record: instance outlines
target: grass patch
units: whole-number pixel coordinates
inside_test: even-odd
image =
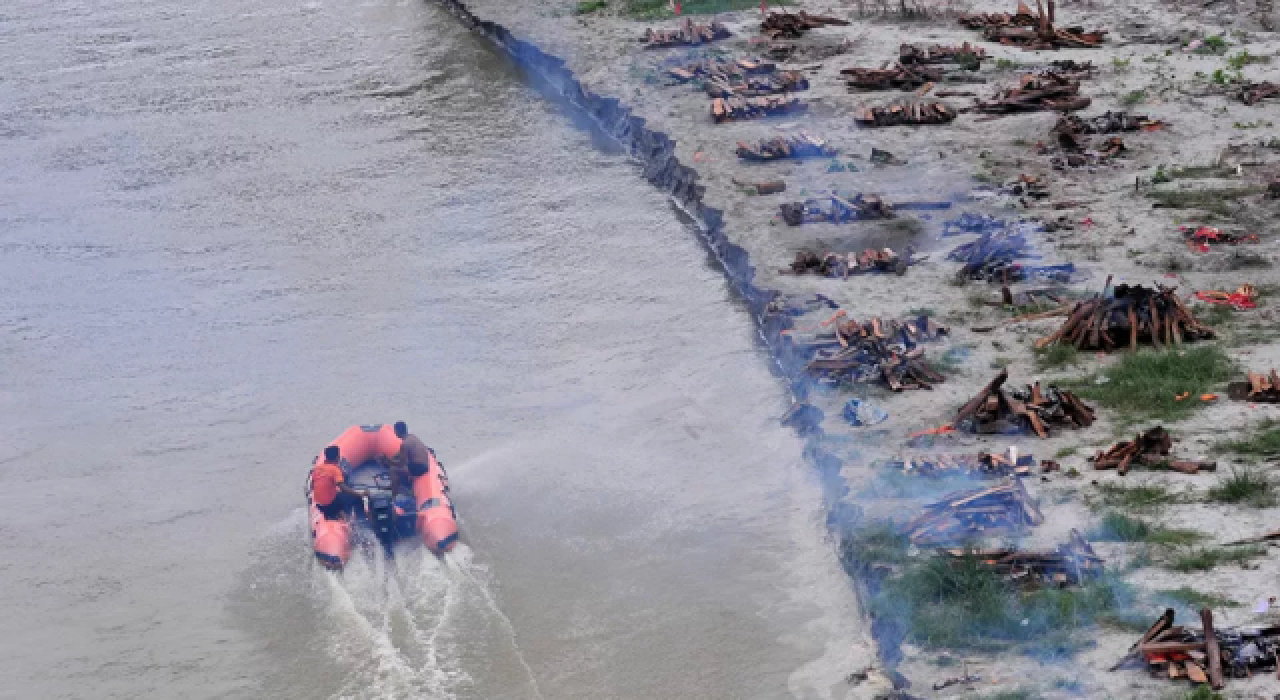
[[[907,539],[878,525],[866,531],[853,533],[842,542],[841,558],[847,570],[868,572],[890,563],[897,573],[877,581],[867,605],[883,638],[890,640],[906,640],[921,646],[985,650],[1014,649],[1038,656],[1059,657],[1070,654],[1089,642],[1078,633],[1097,624],[1101,618],[1121,609],[1132,597],[1130,589],[1119,581],[1105,578],[1074,589],[1051,589],[1022,592],[1013,590],[996,574],[973,558],[907,557]]]
[[[1159,591],[1159,596],[1166,600],[1183,605],[1193,610],[1204,608],[1240,607],[1240,603],[1229,598],[1215,594],[1201,592],[1186,586],[1178,588]]]
[[[760,8],[758,0],[684,0],[681,4],[682,16],[713,14]],[[668,19],[674,17],[667,0],[624,0],[623,14],[638,19]],[[769,2],[771,7],[789,5],[792,3],[776,0]]]
[[[1078,448],[1073,446],[1071,447],[1065,447],[1060,449],[1055,452],[1054,457],[1056,459],[1060,459],[1072,456],[1078,453]]]
[[[1233,469],[1231,473],[1220,478],[1218,483],[1208,490],[1208,499],[1215,502],[1247,505],[1260,508],[1270,507],[1277,503],[1276,486],[1271,477],[1263,471],[1251,468]]]
[[[983,695],[977,700],[1037,700],[1040,696],[1027,689],[1019,689],[1004,691],[990,695]]]
[[[1145,90],[1136,90],[1125,94],[1120,99],[1121,104],[1125,106],[1134,106],[1140,104],[1146,100],[1147,96]]]
[[[1182,496],[1174,492],[1167,486],[1154,482],[1131,485],[1113,482],[1105,482],[1098,485],[1101,505],[1109,507],[1140,512],[1150,512],[1163,506],[1183,502]]]
[[[1189,391],[1193,399],[1235,376],[1234,364],[1217,345],[1198,345],[1182,350],[1150,351],[1124,354],[1119,361],[1097,374],[1067,384],[1081,396],[1118,412],[1126,424],[1149,419],[1172,421],[1187,417],[1204,404],[1196,400],[1176,400],[1176,396]]]
[[[1151,192],[1150,196],[1155,200],[1155,206],[1159,208],[1182,209],[1198,209],[1225,217],[1231,214],[1231,202],[1263,192],[1264,188],[1256,187],[1241,187],[1194,190],[1159,191]]]
[[[1042,370],[1060,368],[1068,366],[1074,366],[1079,364],[1079,352],[1074,345],[1055,344],[1045,348],[1035,350],[1037,368]]]
[[[1224,55],[1227,51],[1229,45],[1225,38],[1219,35],[1215,35],[1204,38],[1202,45],[1195,50],[1195,53],[1206,55]]]
[[[1280,421],[1272,419],[1266,419],[1254,431],[1242,438],[1221,441],[1215,444],[1214,449],[1219,452],[1233,453],[1250,456],[1265,457],[1280,454]]]
[[[1265,547],[1204,547],[1188,549],[1180,552],[1170,559],[1166,567],[1179,572],[1209,571],[1223,564],[1235,564],[1243,566],[1252,560],[1263,556],[1267,553]]]
[[[609,3],[605,0],[583,0],[577,4],[574,10],[574,15],[584,15],[593,13],[607,8]]]
[[[1253,55],[1246,50],[1228,58],[1227,63],[1230,69],[1237,71],[1242,70],[1245,66],[1253,64],[1265,64],[1271,62],[1271,56],[1265,56]]]
[[[1118,512],[1108,512],[1102,519],[1098,526],[1091,531],[1090,539],[1102,541],[1124,542],[1171,546],[1192,544],[1203,539],[1203,533],[1191,530],[1165,528]]]

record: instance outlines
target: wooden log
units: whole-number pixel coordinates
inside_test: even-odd
[[[1132,304],[1130,304],[1128,310],[1128,318],[1131,326],[1130,337],[1130,351],[1136,351],[1138,347],[1138,322],[1136,314]]]
[[[1206,647],[1205,642],[1151,642],[1138,645],[1138,652],[1144,654],[1164,654],[1178,652],[1186,652],[1194,650],[1204,651]]]
[[[1185,667],[1189,680],[1194,683],[1201,684],[1208,682],[1208,678],[1201,666],[1193,661],[1189,660],[1185,662]]]
[[[1214,690],[1220,690],[1224,685],[1224,681],[1221,657],[1221,650],[1215,632],[1213,624],[1212,613],[1209,608],[1205,608],[1200,611],[1205,639],[1206,652],[1208,657],[1209,683]]]
[[[971,415],[983,406],[992,393],[998,390],[1008,378],[1008,373],[1007,369],[1002,369],[998,375],[971,400],[961,407],[957,414],[957,420],[963,419]]]

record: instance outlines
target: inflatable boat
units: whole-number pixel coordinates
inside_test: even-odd
[[[428,471],[412,478],[412,495],[401,491],[393,502],[390,475],[379,458],[396,456],[402,444],[390,425],[364,425],[351,427],[330,443],[341,449],[341,467],[346,481],[353,489],[368,491],[369,495],[353,519],[328,520],[315,504],[311,471],[307,475],[306,492],[314,553],[319,563],[332,570],[340,570],[349,558],[354,544],[358,542],[370,542],[370,536],[390,553],[396,541],[418,535],[429,550],[439,556],[456,546],[458,538],[456,515],[449,493],[447,476],[432,451]],[[323,457],[318,455],[312,462],[313,469]]]

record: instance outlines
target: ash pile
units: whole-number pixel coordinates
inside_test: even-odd
[[[802,363],[807,374],[820,383],[832,385],[878,382],[895,391],[910,389],[928,389],[945,379],[924,360],[922,343],[939,340],[948,334],[948,330],[928,317],[885,322],[876,317],[863,322],[851,319],[842,311],[816,329],[801,330],[792,328],[781,333],[785,346],[785,356],[798,364]]]

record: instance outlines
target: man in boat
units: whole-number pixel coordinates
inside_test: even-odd
[[[401,487],[411,488],[411,477],[417,477],[429,472],[432,451],[416,436],[409,433],[405,422],[401,421],[393,425],[395,435],[402,440],[399,452],[387,461],[392,486],[393,498]]]
[[[344,514],[351,514],[361,505],[368,492],[352,489],[346,482],[345,476],[340,465],[341,459],[341,448],[333,444],[325,448],[323,461],[312,469],[312,491],[315,504],[327,520],[340,520]]]

